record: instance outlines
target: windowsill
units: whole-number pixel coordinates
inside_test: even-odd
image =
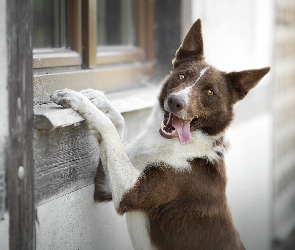
[[[153,106],[156,100],[158,93],[160,89],[160,85],[149,85],[151,86],[141,87],[133,89],[110,93],[106,94],[106,95],[113,105],[117,108],[120,113],[124,113],[150,108]],[[48,103],[36,104],[34,108],[35,126],[36,129],[54,129],[60,127],[64,127],[77,124],[84,120],[80,115],[71,109],[62,107],[54,103],[50,102]]]
[[[54,71],[56,72],[44,71],[41,73],[35,74],[33,78],[34,92],[34,100],[37,101],[49,102],[50,98],[50,94],[56,90],[66,88],[70,88],[77,91],[84,89],[86,83],[88,88],[100,89],[106,92],[116,91],[121,89],[125,89],[133,87],[138,87],[145,82],[148,77],[152,75],[153,69],[153,64],[150,62],[132,62],[130,63],[118,64],[114,65],[102,66],[92,69],[66,69],[63,71]]]
[[[63,48],[59,48],[61,49],[34,49],[33,54],[33,68],[35,69],[50,68],[55,67],[70,66],[74,66],[81,65],[82,61],[82,60],[78,52],[69,49]]]

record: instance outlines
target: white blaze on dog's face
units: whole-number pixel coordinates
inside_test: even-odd
[[[262,69],[228,73],[220,71],[208,64],[204,60],[202,35],[201,30],[201,22],[197,21],[188,32],[176,54],[173,64],[174,69],[165,80],[159,98],[160,104],[164,111],[164,115],[163,122],[159,131],[162,136],[167,139],[178,138],[181,144],[186,144],[190,142],[192,138],[191,132],[198,129],[210,135],[216,135],[224,131],[233,118],[233,105],[238,101],[244,98],[248,92],[256,85],[269,70],[269,67]]]

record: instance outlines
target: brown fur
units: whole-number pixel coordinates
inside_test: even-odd
[[[160,249],[189,249],[244,249],[237,233],[233,226],[232,220],[227,203],[225,194],[226,180],[225,166],[222,159],[217,165],[210,163],[203,159],[196,159],[191,162],[193,171],[184,173],[178,172],[163,163],[148,166],[135,188],[126,194],[120,205],[118,213],[123,213],[137,210],[147,212],[150,224],[150,236],[153,243]]]
[[[201,22],[197,20],[192,26],[188,32],[182,44],[178,50],[177,49],[176,55],[173,61],[173,66],[175,67],[180,63],[186,61],[199,60],[203,60],[205,59],[203,49],[203,39],[200,35],[202,32]]]

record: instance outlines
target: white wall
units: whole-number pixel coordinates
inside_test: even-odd
[[[73,249],[88,250],[100,249],[105,250],[113,250],[122,249],[131,250],[132,246],[129,237],[124,217],[117,215],[111,202],[107,203],[95,203],[93,199],[94,185],[89,186],[39,206],[38,205],[37,212],[38,222],[36,225],[36,235],[37,239],[36,250],[52,249],[73,250]]]
[[[7,56],[6,49],[7,51],[6,40],[6,1],[0,1],[0,51],[0,97],[1,101],[0,110],[0,118],[1,122],[0,131],[0,175],[5,174],[5,146],[8,135],[8,102],[7,79]],[[0,213],[0,249],[4,250],[8,249],[8,216],[6,213],[3,219]]]
[[[230,142],[230,147],[226,156],[226,161],[228,177],[227,194],[228,199],[235,225],[247,250],[267,250],[271,249],[270,245],[271,241],[271,207],[272,195],[271,191],[272,185],[271,177],[272,151],[272,125],[271,116],[266,113],[258,117],[255,117],[244,122],[232,125],[228,132],[228,138]]]
[[[204,45],[206,61],[212,64],[221,70],[229,71],[238,70],[242,70],[248,68],[264,67],[270,64],[272,59],[273,35],[274,20],[273,15],[274,4],[273,0],[225,0],[221,1],[217,0],[199,0],[197,1],[192,1],[192,22],[199,18],[202,18],[203,27]]]
[[[3,250],[8,250],[9,248],[9,218],[8,213],[5,213],[4,216],[3,220],[0,221],[0,249]]]

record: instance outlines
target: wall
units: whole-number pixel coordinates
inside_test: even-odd
[[[240,0],[226,0],[222,1],[214,0],[201,0],[199,1],[192,1],[193,5],[192,21],[201,18],[203,22],[203,33],[205,44],[204,48],[205,52],[206,60],[210,63],[214,64],[219,69],[227,71],[234,70],[241,70],[249,68],[263,67],[270,64],[272,59],[273,37],[273,26],[274,22],[273,15],[273,1],[263,0],[250,0],[246,1]]]
[[[294,244],[288,249],[295,249],[295,153],[295,62],[295,1],[286,1],[276,0],[276,19],[274,45],[274,80],[273,114],[274,134],[273,139],[274,147],[273,176],[274,174],[273,187],[274,193],[273,198],[274,202],[273,209],[273,236],[275,240],[276,247],[279,249],[284,249],[284,245],[289,244]],[[293,239],[288,243],[287,238]]]
[[[271,179],[272,149],[272,140],[271,135],[272,129],[271,116],[266,113],[250,119],[241,123],[234,124],[229,130],[228,137],[230,144],[230,148],[226,158],[228,178],[227,192],[228,200],[236,227],[247,250],[248,249],[263,249],[267,250],[271,249],[271,197],[272,183]]]
[[[8,102],[7,79],[7,57],[6,34],[6,1],[0,1],[0,30],[1,34],[0,39],[0,55],[1,59],[0,64],[0,95],[1,99],[0,112],[1,121],[0,132],[0,190],[0,249],[4,250],[8,249],[8,214],[4,212],[5,210],[5,169],[5,149],[6,143],[8,136]]]
[[[271,219],[272,185],[272,126],[271,99],[272,73],[271,71],[253,91],[236,107],[236,120],[228,131],[228,137],[231,146],[226,158],[228,177],[227,195],[235,224],[245,245],[246,249],[254,249],[267,250],[271,248]],[[206,61],[220,69],[229,72],[261,67],[272,66],[273,30],[274,24],[273,11],[274,1],[262,0],[227,0],[223,1],[213,0],[192,1],[192,21],[201,18],[203,22],[204,45]]]
[[[36,226],[36,233],[37,240],[36,249],[59,249],[68,250],[79,249],[83,250],[102,249],[106,250],[117,249],[132,249],[131,243],[129,239],[127,228],[125,222],[125,218],[117,215],[115,211],[112,203],[103,203],[105,204],[94,203],[93,198],[94,185],[91,185],[71,193],[44,204],[38,206],[37,212],[38,222]]]

